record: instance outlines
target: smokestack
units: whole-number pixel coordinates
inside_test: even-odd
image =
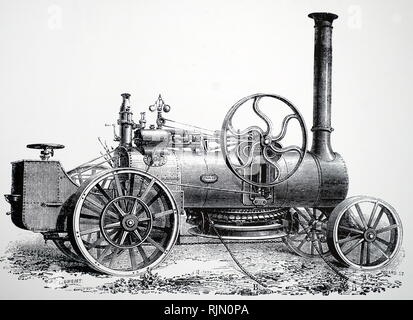
[[[313,102],[313,126],[311,130],[313,131],[313,142],[311,151],[322,159],[328,161],[333,160],[335,156],[331,146],[330,136],[333,129],[331,126],[331,86],[332,64],[332,23],[338,16],[331,13],[312,13],[308,16],[315,20],[314,67]]]

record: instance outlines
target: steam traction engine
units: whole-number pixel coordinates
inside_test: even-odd
[[[171,110],[160,96],[150,110],[157,113],[156,124],[147,126],[144,111],[138,123],[133,122],[129,94],[122,94],[123,99],[118,118],[119,136],[115,131],[115,140],[120,144],[115,148],[106,147],[103,155],[68,172],[63,169],[60,162],[49,160],[55,150],[64,146],[55,144],[34,144],[27,147],[41,150],[41,160],[25,160],[12,163],[12,191],[6,198],[11,205],[11,219],[20,228],[42,233],[46,239],[52,239],[60,250],[74,259],[86,263],[100,272],[123,276],[134,275],[157,266],[171,251],[180,233],[180,217],[186,215],[187,222],[194,226],[188,232],[202,237],[218,237],[223,240],[260,240],[280,238],[296,253],[309,258],[331,254],[343,265],[359,269],[371,270],[379,268],[391,262],[400,248],[402,237],[402,226],[396,211],[387,203],[377,198],[362,196],[347,198],[348,178],[346,167],[342,157],[333,151],[330,142],[331,128],[331,46],[332,22],[338,16],[328,13],[314,13],[309,15],[315,22],[313,139],[311,151],[307,151],[308,138],[305,123],[297,108],[288,100],[276,94],[255,94],[239,100],[227,113],[220,131],[212,131],[169,120],[163,115]],[[261,125],[236,126],[251,117],[241,115],[244,110],[257,118]],[[298,133],[294,136],[298,143],[289,144],[284,140],[293,124]],[[287,110],[286,116],[276,119],[267,115],[277,108]],[[271,106],[267,112],[263,106]]]

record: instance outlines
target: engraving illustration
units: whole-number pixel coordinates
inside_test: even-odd
[[[55,160],[65,146],[58,143],[43,142],[28,144],[27,148],[40,152],[40,159],[20,160],[11,164],[11,192],[4,195],[10,206],[10,219],[16,227],[42,235],[35,242],[13,242],[1,262],[20,279],[39,278],[49,288],[105,293],[175,293],[241,295],[262,295],[274,293],[285,295],[318,294],[366,294],[400,287],[402,274],[397,268],[404,255],[402,247],[403,229],[399,215],[390,203],[373,195],[347,195],[351,180],[345,162],[345,155],[338,154],[331,142],[331,134],[340,135],[346,132],[333,131],[331,90],[332,84],[332,43],[333,21],[339,17],[333,13],[318,12],[309,14],[314,24],[313,118],[311,123],[289,99],[274,93],[255,93],[242,98],[222,113],[222,127],[216,130],[183,123],[178,119],[169,119],[175,108],[164,93],[148,103],[150,111],[157,119],[151,124],[146,112],[134,106],[132,94],[122,93],[117,123],[113,125],[114,144],[99,140],[103,151],[92,160],[80,159],[83,163],[66,172],[63,159]]]

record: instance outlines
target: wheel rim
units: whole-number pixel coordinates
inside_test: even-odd
[[[85,261],[82,257],[78,255],[71,244],[70,240],[58,239],[54,239],[53,242],[60,251],[67,257],[77,262],[84,263],[85,263]]]
[[[102,272],[115,275],[130,276],[143,272],[158,265],[169,253],[176,240],[178,232],[178,211],[172,195],[168,188],[161,182],[153,176],[135,169],[110,169],[100,174],[77,192],[78,198],[74,212],[73,221],[73,228],[75,244],[82,255],[92,267]]]
[[[343,207],[338,207],[339,213],[334,215],[333,221],[329,222],[329,246],[335,252],[335,256],[346,265],[356,269],[371,270],[380,268],[390,263],[394,258],[400,249],[402,238],[402,227],[401,222],[394,208],[382,200],[369,197],[355,197],[344,203]]]
[[[294,217],[294,213],[299,221],[297,221],[298,226],[298,230],[295,234],[287,235],[284,239],[284,241],[290,249],[300,256],[311,258],[318,257],[321,255],[325,256],[330,254],[326,237],[326,232],[328,217],[323,211],[315,208],[292,208],[291,213]]]

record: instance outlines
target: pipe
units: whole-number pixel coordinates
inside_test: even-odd
[[[132,130],[133,128],[132,113],[130,110],[130,103],[129,99],[131,94],[125,93],[121,94],[123,100],[120,109],[119,115],[118,124],[120,128],[120,145],[123,146],[128,147],[132,146]]]
[[[332,65],[332,23],[338,16],[331,13],[312,13],[308,16],[315,20],[314,66],[313,101],[313,126],[311,130],[313,131],[313,141],[311,151],[317,156],[323,160],[330,161],[335,158],[335,154],[332,149],[330,140],[333,129],[331,126],[331,87]]]

